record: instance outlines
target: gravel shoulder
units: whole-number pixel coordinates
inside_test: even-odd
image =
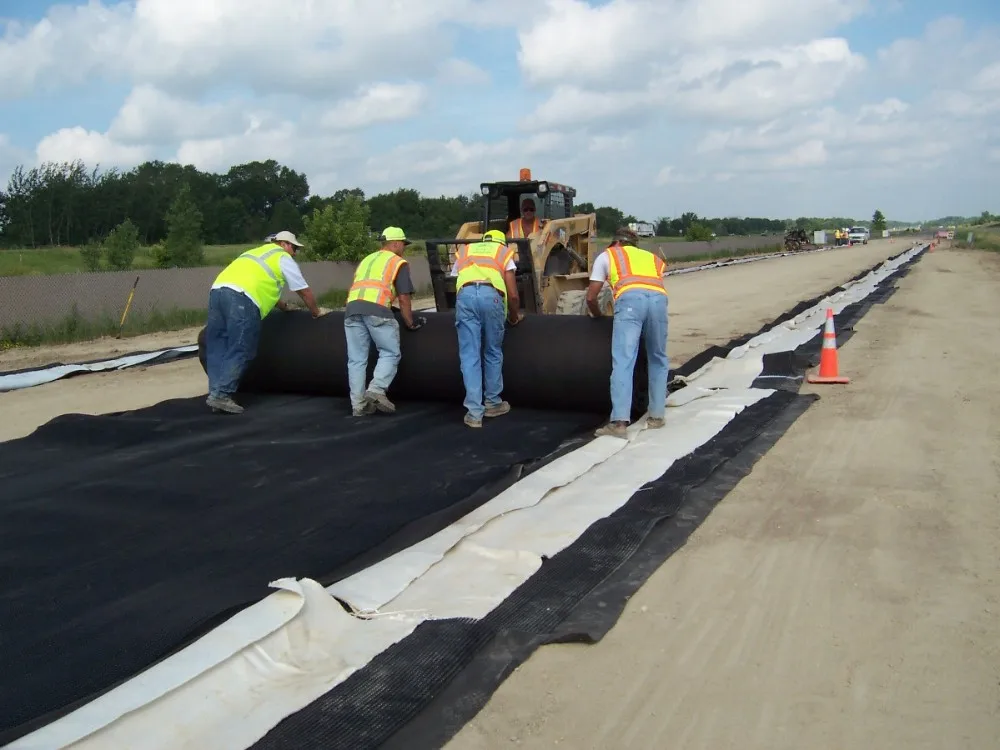
[[[1000,730],[1000,401],[995,382],[1000,257],[984,253],[938,250],[923,257],[887,304],[872,307],[840,354],[840,364],[853,383],[816,390],[821,396],[691,537],[638,591],[611,632],[598,644],[542,647],[500,687],[486,707],[448,744],[448,750],[508,748],[670,748],[674,750],[839,750],[845,748],[995,748]]]

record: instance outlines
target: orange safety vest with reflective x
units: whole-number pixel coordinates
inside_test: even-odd
[[[372,302],[389,308],[396,297],[394,282],[400,270],[407,261],[391,251],[379,249],[364,258],[357,267],[347,298],[348,303],[358,300]]]
[[[273,310],[280,297],[285,281],[280,265],[282,254],[287,254],[283,248],[273,243],[269,243],[244,252],[228,265],[216,278],[214,284],[225,284],[237,287],[253,300],[259,308],[262,319]]]
[[[506,244],[506,239],[500,230],[490,230],[484,234],[482,241],[468,244],[459,252],[454,264],[457,272],[456,293],[464,286],[470,283],[488,282],[503,296],[506,310],[506,285],[504,279],[504,270],[514,257],[514,250]]]
[[[666,270],[666,264],[660,257],[648,251],[629,245],[615,245],[607,249],[609,257],[609,272],[608,279],[615,301],[625,292],[638,289],[654,291],[666,295],[666,291],[663,276]]]
[[[509,227],[509,235],[511,239],[521,239],[526,238],[540,229],[540,221],[536,216],[532,221],[530,228],[526,234],[523,230],[523,219],[519,218],[512,221]]]

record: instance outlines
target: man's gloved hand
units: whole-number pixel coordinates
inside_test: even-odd
[[[512,326],[516,326],[518,324],[524,319],[525,315],[519,311],[514,319],[508,318],[507,323]]]
[[[417,316],[413,318],[413,326],[408,326],[408,330],[414,331],[418,330],[424,326],[427,322],[426,317],[422,316]]]

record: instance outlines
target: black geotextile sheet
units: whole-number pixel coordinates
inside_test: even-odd
[[[628,599],[685,540],[818,396],[797,393],[805,369],[817,363],[821,338],[819,334],[793,353],[764,356],[764,372],[753,387],[777,389],[775,393],[744,410],[707,443],[673,464],[661,477],[643,486],[615,513],[594,523],[581,537],[550,560],[483,620],[455,619],[428,621],[324,696],[285,719],[253,746],[253,750],[287,750],[302,748],[416,750],[441,747],[486,704],[498,685],[541,644],[564,642],[596,642],[613,626]],[[884,303],[895,290],[895,284],[921,256],[878,285],[863,301],[849,305],[834,317],[840,343],[849,339],[854,326],[873,304]],[[779,323],[788,320],[844,287],[837,287],[787,311],[755,333],[739,337],[723,347],[712,347],[684,364],[673,374],[690,375],[709,361]],[[775,375],[782,384],[766,379]]]
[[[271,591],[266,584],[280,577],[309,577],[328,583],[437,531],[500,489],[516,467],[548,455],[568,438],[587,434],[607,417],[603,414],[517,409],[473,432],[463,424],[461,403],[401,403],[396,415],[353,419],[347,399],[272,395],[243,397],[248,409],[238,417],[211,414],[201,398],[168,401],[142,410],[107,416],[64,415],[27,437],[0,445],[0,571],[0,746],[52,719],[61,711],[123,681]]]
[[[529,314],[517,326],[507,326],[504,339],[503,396],[513,407],[597,412],[610,415],[611,346],[613,325],[611,317],[565,316]],[[343,311],[333,311],[315,320],[305,311],[272,312],[263,322],[257,355],[240,383],[240,393],[289,393],[334,396],[348,396],[346,340]],[[401,358],[398,372],[387,394],[395,401],[437,401],[461,404],[464,396],[454,312],[422,312],[428,323],[418,331],[400,330]],[[633,374],[633,418],[643,415],[647,407],[648,376],[644,348],[640,346]],[[374,345],[370,349],[368,377],[374,369],[377,356]],[[204,330],[199,336],[199,357],[205,366]]]

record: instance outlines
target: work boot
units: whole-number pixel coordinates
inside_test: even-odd
[[[366,400],[374,404],[375,408],[384,413],[394,413],[396,409],[395,405],[389,400],[385,394],[375,392],[368,389],[364,395]]]
[[[595,436],[611,436],[626,439],[627,437],[627,422],[609,422],[609,423],[595,431]]]
[[[665,427],[665,418],[655,418],[651,417],[647,419],[647,428],[652,429],[657,429]]]
[[[375,404],[369,401],[365,401],[360,407],[355,407],[351,410],[354,417],[359,417],[374,414],[376,410]]]
[[[232,414],[241,414],[245,410],[241,406],[232,400],[230,396],[219,397],[209,396],[205,403],[216,413],[222,412]]]
[[[477,419],[467,412],[464,418],[464,423],[468,426],[472,428],[482,428],[482,419]]]
[[[484,416],[487,417],[497,417],[509,413],[511,408],[509,403],[505,401],[501,401],[500,403],[486,406]]]

